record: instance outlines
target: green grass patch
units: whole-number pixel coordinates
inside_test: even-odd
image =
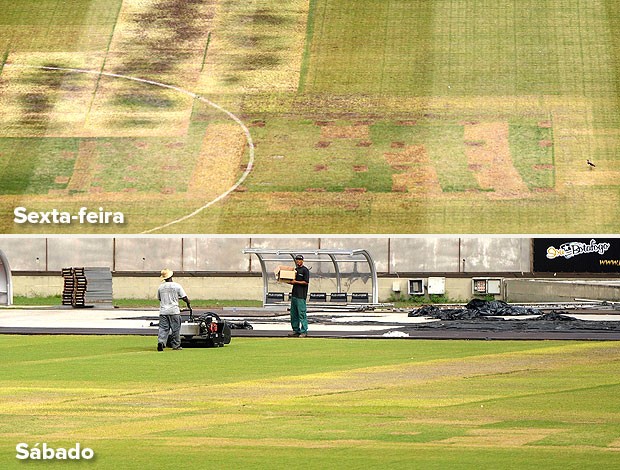
[[[301,81],[303,92],[340,94],[391,93],[422,96],[429,94],[430,86],[432,43],[431,30],[433,26],[434,4],[419,0],[411,2],[388,2],[366,1],[361,3],[354,0],[337,1],[317,0],[312,5],[309,32],[310,43]]]
[[[414,145],[423,146],[428,156],[428,162],[422,163],[436,170],[441,188],[444,192],[458,192],[470,189],[480,189],[473,174],[468,168],[468,164],[464,149],[462,125],[435,123],[426,121],[414,126],[405,126],[396,124],[392,122],[381,122],[372,126],[372,140],[387,152],[396,152],[400,150],[392,148],[392,143],[398,143],[405,147]]]
[[[510,149],[515,167],[530,190],[543,188],[552,189],[555,185],[555,165],[553,149],[553,135],[551,129],[532,125],[518,125],[511,125],[509,135]]]
[[[0,186],[4,194],[45,194],[51,189],[65,189],[68,178],[71,176],[79,142],[77,139],[49,138],[45,139],[27,138],[0,138],[0,153],[5,157],[0,159]]]
[[[617,78],[614,74],[615,58],[612,51],[596,40],[602,30],[610,37],[619,34],[608,27],[608,18],[617,18],[618,6],[612,7],[609,1],[592,8],[578,2],[524,0],[518,4],[506,1],[496,2],[462,0],[429,2],[423,0],[378,2],[374,0],[316,0],[310,20],[313,31],[306,75],[302,80],[306,92],[325,92],[337,94],[375,93],[423,96],[442,95],[471,95],[490,96],[580,94],[595,96],[612,93]],[[608,54],[613,62],[600,60]],[[581,24],[573,22],[579,17]]]
[[[120,0],[101,1],[83,0],[38,0],[37,2],[0,0],[0,9],[3,13],[0,19],[0,44],[7,43],[12,51],[91,51],[105,48],[115,25],[121,2]],[[89,33],[84,35],[84,28],[88,29]]]
[[[373,192],[390,192],[392,184],[392,172],[381,154],[358,145],[362,141],[367,140],[352,133],[350,137],[346,137],[346,131],[339,137],[321,137],[321,126],[313,121],[301,119],[297,121],[281,119],[270,119],[264,127],[253,127],[253,134],[260,150],[260,160],[248,181],[248,188],[254,191],[267,192],[280,191],[303,192],[309,189],[317,189],[329,192],[341,192],[348,188],[361,188]],[[329,126],[339,135],[337,129],[350,129],[355,123],[346,121],[338,121]],[[360,163],[364,168],[359,169]]]
[[[617,342],[455,341],[235,338],[225,348],[155,352],[155,337],[7,336],[0,343],[3,360],[0,366],[0,456],[6,468],[22,468],[22,463],[15,458],[15,445],[20,442],[69,447],[78,442],[95,450],[97,467],[137,469],[172,460],[186,468],[204,468],[205,453],[220,467],[277,468],[424,468],[439,469],[508,468],[518,462],[518,468],[613,468],[620,431],[617,400],[620,346]]]

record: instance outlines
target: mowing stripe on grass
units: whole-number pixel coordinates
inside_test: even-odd
[[[122,7],[122,2],[119,3],[115,17],[117,19],[115,20],[107,42],[105,54],[101,65],[100,72],[102,72],[105,68],[108,55],[110,51],[110,47],[113,39],[120,12]],[[88,110],[86,114],[87,118],[89,116],[98,91],[101,77],[101,74],[99,74],[92,94],[91,100],[88,106]]]
[[[302,93],[304,92],[310,60],[311,48],[314,33],[315,21],[315,13],[317,0],[310,0],[306,30],[306,35],[305,44],[300,71],[298,89],[298,93]]]
[[[230,346],[218,349],[186,348],[182,353],[156,353],[149,337],[34,337],[5,335],[0,347],[6,361],[0,364],[0,412],[4,418],[0,427],[0,458],[8,469],[24,467],[15,457],[16,442],[57,446],[78,442],[95,450],[98,467],[142,469],[162,461],[181,462],[184,468],[204,468],[205,456],[222,468],[293,468],[349,468],[416,468],[433,469],[508,468],[513,461],[520,468],[615,468],[620,437],[617,424],[620,356],[619,342],[581,342],[349,340],[308,339],[293,346],[288,339],[236,338]]]
[[[208,51],[209,46],[211,39],[211,32],[208,32],[207,39],[205,47],[202,61],[200,70],[201,74],[204,70],[205,65]]]
[[[5,51],[3,54],[2,59],[0,65],[0,74],[2,74],[3,69],[8,57],[10,49],[8,43]]]

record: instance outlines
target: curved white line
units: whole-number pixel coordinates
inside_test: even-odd
[[[5,63],[4,66],[13,66],[79,73],[108,76],[114,78],[119,78],[156,86],[173,90],[199,100],[220,111],[225,114],[240,126],[244,133],[249,147],[249,162],[245,171],[233,186],[219,196],[187,215],[157,227],[141,232],[145,234],[159,230],[188,219],[196,215],[212,205],[218,202],[226,197],[240,186],[247,177],[253,168],[255,150],[252,138],[249,130],[239,118],[229,111],[215,103],[199,95],[179,87],[161,82],[118,74],[92,70],[62,67],[44,66]]]

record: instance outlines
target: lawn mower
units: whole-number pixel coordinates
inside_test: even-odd
[[[181,340],[182,346],[222,347],[226,344],[229,344],[231,340],[231,330],[226,321],[221,319],[215,312],[205,312],[195,316],[192,309],[188,308],[181,311],[189,311],[189,317],[187,321],[183,321],[181,325]]]
[[[181,313],[189,312],[189,317],[182,316],[182,320],[180,332],[181,338],[181,345],[184,347],[222,347],[231,342],[231,330],[229,325],[214,312],[205,312],[195,316],[191,308],[181,309]],[[171,347],[171,336],[168,337],[167,347]],[[151,323],[150,326],[159,326],[159,323]]]

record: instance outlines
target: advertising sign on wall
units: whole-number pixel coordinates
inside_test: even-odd
[[[602,239],[596,238],[539,238],[534,240],[534,272],[598,273],[620,273],[620,238]]]

